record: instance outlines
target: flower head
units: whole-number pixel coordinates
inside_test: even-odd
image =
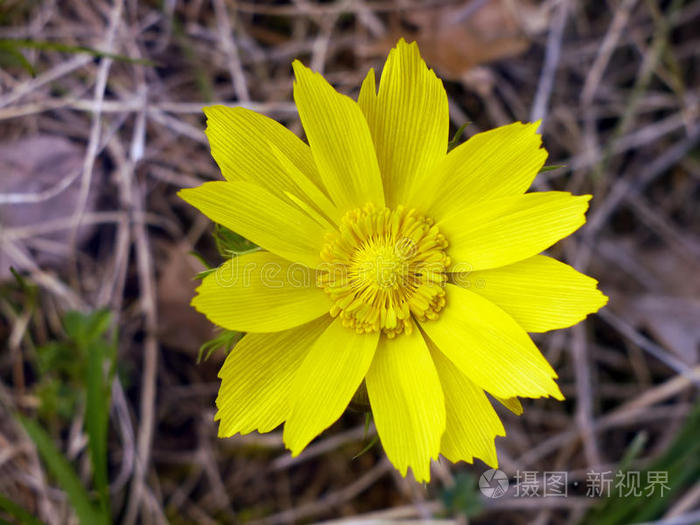
[[[517,397],[563,397],[554,379],[558,377],[527,334],[571,326],[607,303],[595,280],[540,253],[584,224],[589,197],[560,192],[525,193],[547,157],[535,124],[515,123],[476,135],[447,153],[449,122],[447,98],[442,83],[421,59],[417,45],[401,40],[388,56],[377,92],[373,70],[366,76],[357,102],[336,92],[321,76],[295,61],[294,96],[309,145],[275,121],[243,108],[206,107],[211,151],[226,180],[180,191],[181,197],[215,221],[258,244],[262,250],[234,257],[202,280],[192,304],[218,326],[247,333],[228,356],[220,372],[222,382],[217,401],[220,436],[270,431],[284,422],[284,443],[295,455],[339,417],[364,383],[380,439],[390,460],[405,476],[409,467],[417,480],[429,480],[430,460],[442,454],[451,461],[481,459],[496,468],[495,436],[506,434],[486,392],[517,414],[523,411]]]

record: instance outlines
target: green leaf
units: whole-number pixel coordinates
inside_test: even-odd
[[[44,522],[36,518],[22,507],[8,498],[0,494],[0,509],[4,510],[9,515],[17,519],[17,523],[25,525],[45,525]],[[9,523],[0,518],[0,524]]]
[[[455,478],[455,482],[453,486],[445,489],[442,494],[443,505],[452,513],[458,513],[468,517],[475,516],[480,513],[483,507],[479,495],[476,479],[470,472],[460,472]]]
[[[35,422],[20,415],[16,416],[36,446],[49,471],[56,479],[65,492],[72,507],[75,511],[82,525],[107,525],[110,518],[92,505],[87,491],[71,465],[65,457],[54,444],[50,436]]]
[[[221,256],[227,259],[232,257],[259,250],[259,247],[253,243],[223,226],[215,224],[214,237],[217,248]]]
[[[226,355],[231,350],[242,336],[242,333],[228,330],[224,330],[214,338],[202,344],[198,352],[197,363],[198,364],[203,360],[205,361],[209,359],[212,353],[218,349],[223,349]]]
[[[88,352],[88,365],[86,369],[86,402],[85,429],[88,436],[88,443],[94,476],[94,483],[98,493],[101,509],[104,514],[108,514],[110,509],[107,467],[107,438],[110,402],[109,385],[104,378],[104,359],[109,350],[106,344],[99,342],[93,342]]]
[[[201,280],[217,270],[217,268],[211,268],[207,269],[197,273],[194,278],[196,280]]]
[[[197,259],[203,264],[206,269],[211,269],[211,265],[207,262],[204,256],[193,250],[194,251],[189,251],[188,253]]]
[[[109,327],[111,320],[111,315],[108,309],[101,309],[86,314],[76,311],[70,311],[65,314],[63,320],[64,328],[69,337],[75,341],[80,346],[84,348],[92,342],[102,337]]]
[[[80,378],[81,381],[84,367],[84,352],[69,341],[50,341],[38,348],[37,363],[39,370],[43,376],[48,376],[64,378],[66,382],[73,383],[75,379]]]

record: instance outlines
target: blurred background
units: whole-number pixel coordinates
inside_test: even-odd
[[[700,165],[698,105],[700,1],[617,0],[435,0],[239,1],[217,0],[5,0],[0,3],[0,523],[287,524],[343,519],[356,523],[563,524],[700,523],[700,412],[698,408],[700,321]],[[453,132],[467,122],[465,136],[510,122],[539,120],[551,168],[538,176],[533,187],[594,194],[587,225],[550,252],[596,278],[611,301],[603,311],[573,328],[534,337],[559,374],[566,401],[525,400],[522,417],[500,410],[508,435],[497,440],[502,475],[484,475],[487,465],[436,463],[428,486],[399,477],[365,428],[363,414],[349,412],[295,459],[284,450],[279,431],[220,440],[213,420],[218,368],[239,334],[217,331],[189,306],[199,272],[222,261],[221,248],[246,242],[220,229],[176,197],[178,189],[221,177],[206,144],[202,106],[216,102],[253,108],[302,133],[291,95],[294,57],[322,73],[340,91],[355,97],[369,67],[381,68],[385,55],[400,37],[418,41],[425,60],[445,80]]]

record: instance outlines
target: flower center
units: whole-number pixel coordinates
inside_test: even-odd
[[[417,214],[415,210],[399,206],[395,210],[375,207],[372,203],[350,211],[343,218],[339,230],[329,235],[321,253],[324,264],[317,281],[334,302],[330,311],[332,316],[340,316],[344,325],[362,333],[382,331],[390,338],[403,332],[412,333],[414,320],[423,321],[436,318],[445,304],[446,269],[451,262],[445,251],[448,243],[431,219]]]

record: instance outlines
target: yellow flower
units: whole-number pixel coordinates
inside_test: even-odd
[[[258,244],[263,250],[234,257],[204,279],[192,304],[218,326],[247,333],[228,356],[219,374],[222,382],[217,401],[220,437],[272,430],[284,422],[284,442],[294,456],[341,416],[359,388],[366,388],[378,434],[389,459],[404,476],[410,467],[417,481],[429,480],[431,460],[442,454],[452,462],[477,458],[496,468],[495,437],[506,433],[485,391],[517,414],[523,410],[516,396],[564,398],[554,380],[558,377],[527,334],[571,326],[607,303],[595,280],[552,258],[538,254],[583,225],[590,196],[574,196],[565,192],[525,193],[547,157],[535,124],[516,123],[481,133],[447,153],[449,125],[447,96],[441,81],[426,66],[416,45],[401,40],[388,56],[377,93],[373,69],[366,76],[357,102],[335,91],[323,77],[295,61],[294,96],[309,145],[275,121],[243,108],[206,107],[211,151],[226,180],[180,191],[180,196],[213,220]]]

